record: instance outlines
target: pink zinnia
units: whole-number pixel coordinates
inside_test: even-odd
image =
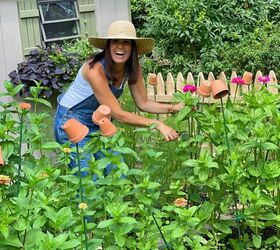
[[[189,92],[193,93],[196,92],[197,89],[196,86],[187,84],[187,86],[186,84],[183,88],[183,91],[184,93]]]
[[[260,76],[259,78],[258,76],[258,81],[264,84],[268,83],[270,81],[270,77],[268,76]]]
[[[238,85],[244,85],[245,84],[245,80],[242,78],[238,76],[238,77],[233,78],[231,82]]]

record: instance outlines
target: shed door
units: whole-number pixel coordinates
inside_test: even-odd
[[[79,12],[80,24],[81,36],[84,38],[86,38],[90,36],[96,35],[96,22],[95,9],[95,5],[94,0],[78,0],[78,6]]]
[[[37,45],[41,45],[41,36],[39,22],[39,13],[36,0],[19,0],[17,1],[18,5],[20,22],[21,42],[22,41],[23,54],[25,55],[29,54],[30,50],[34,49]]]

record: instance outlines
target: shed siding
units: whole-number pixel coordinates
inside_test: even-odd
[[[20,37],[20,33],[18,19],[17,3],[16,0],[1,0],[0,3],[0,91],[2,92],[4,89],[3,84],[4,80],[8,79],[8,74],[17,67],[17,64],[23,60],[21,42]],[[1,98],[2,102],[4,100]]]
[[[96,30],[98,35],[101,36],[105,36],[107,35],[107,31],[111,23],[116,20],[131,20],[130,11],[130,1],[128,0],[95,0],[96,8]]]

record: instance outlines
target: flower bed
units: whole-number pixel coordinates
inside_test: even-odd
[[[105,249],[241,249],[277,249],[280,243],[279,226],[280,198],[279,193],[280,163],[280,118],[279,105],[280,97],[278,93],[271,93],[263,84],[258,91],[253,86],[250,91],[241,94],[242,102],[234,102],[225,96],[211,105],[189,91],[174,94],[175,100],[185,102],[185,108],[174,117],[168,118],[168,123],[172,123],[181,134],[181,140],[167,144],[169,153],[156,145],[162,145],[162,139],[153,127],[137,129],[132,134],[141,136],[141,149],[137,154],[132,147],[127,147],[130,137],[123,128],[111,137],[103,136],[99,133],[93,134],[91,141],[82,148],[69,148],[69,144],[61,145],[49,140],[50,136],[45,134],[48,117],[47,113],[31,111],[27,105],[21,105],[14,101],[0,104],[2,108],[0,128],[3,165],[0,161],[1,218],[0,225],[0,249],[95,249],[101,246]],[[79,152],[79,157],[83,157],[84,152],[95,152],[99,150],[105,152],[105,157],[99,160],[90,159],[89,169],[69,169],[70,152]],[[20,91],[22,86],[15,88],[6,81],[7,95],[14,96]],[[108,162],[117,166],[106,178],[102,173]],[[49,104],[34,94],[27,102]],[[171,175],[163,181],[160,177],[167,169]],[[79,171],[88,173],[81,182]],[[99,175],[98,181],[93,181],[92,175]],[[137,163],[142,168],[133,168],[132,165]]]

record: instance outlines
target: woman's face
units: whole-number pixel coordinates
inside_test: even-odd
[[[131,40],[127,39],[112,39],[110,42],[110,53],[113,61],[117,64],[124,64],[129,58],[131,54],[132,49]]]

